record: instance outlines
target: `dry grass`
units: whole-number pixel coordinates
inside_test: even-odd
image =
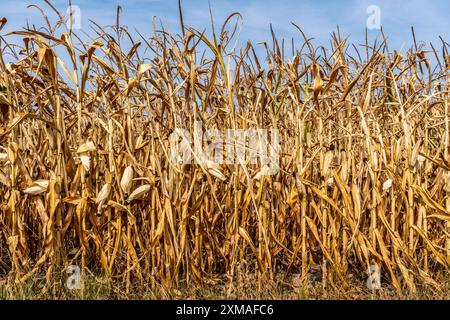
[[[125,293],[136,287],[145,287],[164,296],[183,286],[190,289],[221,283],[225,297],[238,295],[241,275],[251,275],[255,293],[280,280],[288,283],[293,275],[303,282],[316,270],[323,290],[331,286],[348,291],[354,278],[364,285],[364,272],[374,262],[382,268],[384,286],[392,287],[398,295],[415,293],[422,284],[439,291],[450,262],[450,195],[448,45],[443,41],[438,51],[426,50],[415,44],[405,55],[389,51],[386,41],[364,45],[358,53],[338,32],[332,35],[330,48],[314,48],[309,41],[292,49],[274,37],[265,57],[257,57],[252,44],[233,49],[236,13],[211,37],[183,25],[183,34],[171,35],[155,28],[152,35],[134,41],[122,25],[106,28],[94,25],[95,38],[83,42],[59,20],[39,30],[16,31],[24,42],[1,47],[0,62],[1,105],[0,149],[0,272],[17,284],[46,275],[43,291],[50,292],[54,273],[65,265],[78,264],[83,270],[96,269]],[[281,138],[280,173],[255,180],[261,166],[244,164],[212,166],[175,164],[170,160],[168,135],[177,127],[193,131],[194,122],[200,120],[204,129],[278,128]],[[132,50],[125,49],[122,43],[133,42]],[[60,59],[56,52],[65,52],[66,59]],[[206,48],[208,54],[203,57],[200,47]],[[6,65],[7,53],[13,61]],[[292,59],[283,58],[292,52]]]
[[[267,300],[378,300],[446,300],[450,299],[450,284],[448,280],[439,284],[438,291],[435,286],[425,285],[419,285],[416,293],[410,293],[398,294],[390,284],[384,282],[381,290],[369,291],[361,279],[350,279],[349,288],[345,289],[340,286],[331,285],[324,288],[320,281],[306,281],[298,285],[296,282],[286,281],[280,276],[276,278],[269,284],[259,289],[253,274],[242,274],[235,282],[235,290],[231,294],[227,292],[227,280],[226,275],[219,279],[215,285],[201,284],[194,286],[188,286],[181,280],[177,287],[169,290],[152,290],[150,283],[136,284],[128,292],[124,283],[115,283],[109,278],[87,273],[79,290],[68,290],[66,283],[66,278],[63,271],[54,274],[50,284],[42,275],[17,284],[11,276],[6,282],[0,284],[0,299],[16,299],[25,300],[32,299],[61,300],[74,299],[91,300],[146,300],[167,299],[208,300],[212,299],[226,300],[231,299],[258,300],[262,299]]]

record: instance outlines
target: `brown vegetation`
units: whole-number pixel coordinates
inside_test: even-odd
[[[234,13],[212,38],[183,25],[182,34],[172,35],[155,28],[152,36],[133,40],[123,26],[104,28],[94,25],[95,38],[81,42],[74,31],[65,29],[61,15],[56,24],[37,30],[26,29],[15,32],[24,42],[0,48],[1,121],[0,136],[0,272],[22,282],[45,273],[50,284],[53,273],[70,264],[77,264],[84,270],[95,270],[129,291],[131,287],[148,284],[152,290],[169,291],[182,285],[191,288],[204,284],[213,284],[225,275],[226,292],[232,295],[241,274],[252,274],[257,291],[281,276],[287,281],[294,275],[306,280],[311,270],[318,268],[322,284],[349,288],[351,276],[364,283],[367,266],[377,264],[382,268],[383,284],[391,286],[398,292],[414,292],[418,284],[436,285],[447,274],[450,261],[450,186],[448,73],[450,58],[444,41],[439,51],[422,49],[415,44],[406,54],[389,51],[386,41],[364,45],[359,53],[337,32],[332,35],[330,48],[314,48],[307,38],[301,46],[290,49],[274,37],[265,57],[257,57],[252,43],[233,50],[235,22],[240,16]],[[280,170],[277,175],[254,178],[262,166],[244,164],[215,166],[174,164],[170,157],[168,136],[176,128],[193,129],[194,121],[201,121],[204,129],[278,128],[281,140]],[[4,62],[11,49],[14,53],[13,62]],[[124,40],[132,43],[131,51],[123,49]],[[292,50],[292,59],[283,58]],[[207,48],[203,57],[200,47]]]

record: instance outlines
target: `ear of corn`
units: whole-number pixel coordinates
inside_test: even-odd
[[[133,182],[133,170],[132,166],[127,166],[124,171],[120,184],[121,187],[123,192],[128,195],[131,189]]]
[[[127,200],[129,202],[133,202],[131,201],[136,200],[143,199],[147,192],[151,190],[151,185],[143,185],[137,188],[132,192]]]

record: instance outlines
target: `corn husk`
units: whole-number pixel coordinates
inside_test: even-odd
[[[124,194],[129,194],[130,191],[133,183],[133,170],[132,166],[129,166],[125,168],[125,169],[120,182],[120,185]]]
[[[139,200],[143,198],[147,192],[151,190],[151,185],[147,184],[145,185],[143,185],[134,190],[130,195],[127,200],[129,202],[136,200]]]

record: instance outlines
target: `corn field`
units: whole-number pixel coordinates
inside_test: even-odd
[[[384,35],[374,42],[354,47],[338,30],[330,35],[330,47],[314,46],[298,26],[298,38],[291,42],[277,39],[272,30],[266,43],[256,45],[237,42],[240,15],[235,13],[208,34],[184,25],[182,18],[179,34],[171,34],[154,24],[150,36],[132,35],[118,20],[116,25],[103,27],[93,23],[90,38],[85,39],[66,26],[63,14],[49,7],[58,18],[53,22],[44,15],[43,28],[25,28],[1,37],[0,58],[0,274],[13,276],[19,282],[44,274],[50,282],[55,271],[70,264],[99,272],[128,288],[145,284],[168,291],[183,282],[190,286],[215,283],[220,276],[225,276],[230,292],[241,273],[252,275],[260,288],[280,275],[286,279],[295,274],[306,280],[311,270],[320,269],[321,281],[348,288],[350,274],[364,274],[371,264],[381,267],[384,281],[398,292],[415,291],[418,284],[438,285],[439,279],[447,274],[450,261],[450,226],[449,45],[443,40],[438,46],[418,44],[412,36],[410,49],[405,52],[391,51]],[[193,133],[195,122],[200,122],[203,129],[276,129],[280,132],[279,173],[264,176],[261,164],[178,164],[170,157],[170,134],[178,127]],[[9,22],[0,19],[0,30]],[[12,36],[21,42],[7,43]]]

